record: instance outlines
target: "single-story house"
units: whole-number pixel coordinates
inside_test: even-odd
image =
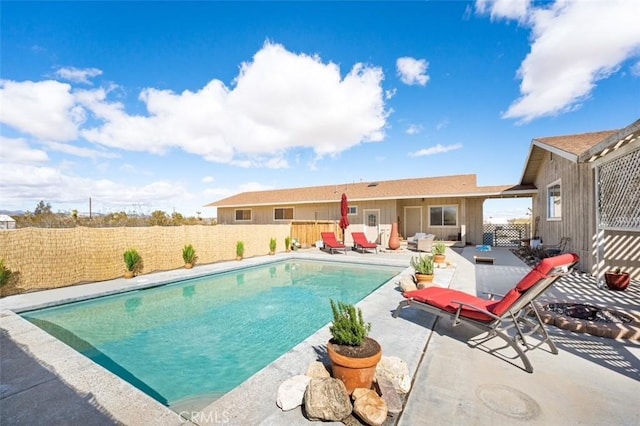
[[[266,224],[317,221],[334,221],[337,226],[341,216],[340,209],[342,193],[347,194],[349,209],[349,226],[345,241],[351,243],[351,231],[364,231],[369,240],[387,246],[393,222],[398,223],[399,232],[407,238],[419,232],[434,233],[437,239],[459,241],[463,244],[481,244],[483,239],[483,202],[490,198],[532,197],[538,192],[533,185],[478,186],[475,174],[430,177],[372,182],[361,182],[322,186],[241,193],[206,205],[216,207],[218,224]]]
[[[563,237],[570,238],[566,249],[577,253],[581,259],[581,269],[601,278],[605,270],[618,268],[631,273],[632,278],[640,279],[640,119],[623,129],[580,134],[533,139],[520,183],[523,187],[535,186],[537,190],[532,203],[535,220],[533,232],[542,239],[543,244],[555,244]]]
[[[11,216],[4,214],[0,214],[0,230],[16,229],[16,221]]]
[[[437,239],[459,241],[463,244],[483,244],[483,201],[492,198],[531,197],[534,220],[532,233],[547,245],[558,243],[563,236],[570,239],[565,249],[578,253],[581,257],[580,268],[599,277],[608,269],[617,268],[630,272],[634,280],[640,277],[640,120],[622,129],[581,134],[532,139],[520,184],[478,187],[475,174],[356,183],[241,193],[209,204],[218,208],[218,224],[260,224],[314,221],[332,221],[337,225],[340,218],[340,203],[342,192],[347,195],[349,202],[349,231],[364,231],[369,239],[385,246],[388,242],[392,223],[397,222],[400,233],[406,237],[422,232],[434,233]],[[348,232],[344,237],[348,244],[351,238]]]

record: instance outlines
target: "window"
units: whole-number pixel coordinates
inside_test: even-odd
[[[356,215],[358,214],[357,210],[357,206],[349,206],[348,209],[348,215],[353,216],[351,215]]]
[[[274,220],[292,220],[293,218],[293,209],[294,208],[291,207],[287,208],[275,208],[274,211]]]
[[[557,181],[547,186],[547,219],[561,219],[561,212],[562,208],[561,199],[561,181]]]
[[[238,209],[240,210],[235,210],[235,221],[251,221],[252,219],[252,211],[249,209]]]
[[[369,213],[367,217],[367,226],[371,227],[375,227],[378,226],[377,219],[377,215],[372,213]]]
[[[458,221],[457,219],[458,213],[457,215],[458,210],[457,206],[433,206],[429,208],[430,226],[457,226]]]

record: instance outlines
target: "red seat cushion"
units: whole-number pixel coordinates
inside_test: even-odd
[[[404,293],[403,297],[433,306],[451,313],[455,313],[460,305],[454,301],[468,304],[485,310],[499,317],[503,316],[514,303],[525,293],[541,280],[547,278],[547,276],[554,268],[562,266],[570,266],[578,260],[577,255],[569,253],[562,255],[543,259],[539,264],[520,280],[516,286],[512,289],[499,301],[485,299],[456,290],[437,287],[431,287]],[[462,307],[460,316],[481,321],[489,322],[493,319],[488,315],[470,308]]]

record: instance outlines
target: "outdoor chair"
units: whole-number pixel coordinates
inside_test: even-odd
[[[364,232],[351,232],[354,243],[354,249],[359,250],[364,254],[366,249],[374,249],[377,254],[377,249],[378,245],[376,243],[372,243],[368,241]]]
[[[403,308],[416,308],[443,318],[452,319],[452,325],[468,324],[488,334],[469,344],[475,348],[495,337],[503,339],[517,354],[522,361],[527,372],[532,373],[534,368],[525,353],[546,343],[553,354],[557,354],[558,350],[545,329],[539,314],[533,302],[559,278],[568,274],[579,259],[576,254],[569,253],[544,259],[521,280],[518,284],[499,300],[493,300],[493,295],[486,299],[456,290],[447,288],[431,287],[402,293],[406,300],[401,301],[392,316],[396,319]],[[536,333],[541,340],[536,344],[532,344],[525,339]]]
[[[343,250],[345,254],[347,253],[345,245],[337,240],[334,232],[321,232],[321,236],[323,243],[323,248],[327,249],[331,253],[338,250]]]
[[[411,250],[422,252],[431,252],[433,243],[435,236],[434,234],[416,233],[412,238],[407,241],[407,248]]]
[[[542,245],[542,250],[549,256],[555,256],[559,254],[564,253],[566,249],[566,246],[571,239],[568,237],[562,237],[559,243],[554,245]]]

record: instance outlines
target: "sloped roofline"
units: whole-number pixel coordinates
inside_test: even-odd
[[[610,152],[622,147],[622,146],[632,142],[636,139],[640,137],[640,118],[633,123],[605,139],[578,156],[577,161],[581,163],[584,162],[592,162],[602,156],[606,155]]]

